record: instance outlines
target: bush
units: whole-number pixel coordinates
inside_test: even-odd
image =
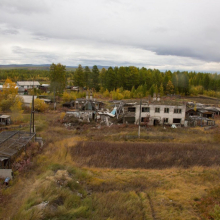
[[[108,97],[109,99],[110,96],[110,94],[107,88],[103,94],[104,97]]]
[[[37,98],[37,99],[34,100],[34,106],[35,110],[40,112],[44,112],[48,109],[48,105],[42,100]]]
[[[67,102],[71,100],[71,97],[69,93],[65,92],[63,93],[63,97],[62,97],[64,102]]]
[[[4,98],[1,102],[1,109],[3,112],[7,112],[10,108],[11,107],[13,102],[11,101],[13,100],[7,99],[5,100]]]

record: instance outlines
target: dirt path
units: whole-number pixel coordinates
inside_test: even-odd
[[[12,186],[6,189],[3,189],[3,194],[2,199],[5,201],[2,203],[0,203],[0,219],[3,220],[7,220],[12,219],[13,216],[17,213],[21,206],[24,202],[25,199],[31,190],[33,185],[35,181],[33,177],[25,178],[23,178],[19,177],[19,180]],[[1,199],[1,193],[0,195],[0,201]]]

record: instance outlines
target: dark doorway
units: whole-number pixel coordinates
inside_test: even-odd
[[[154,119],[154,126],[160,125],[159,124],[159,120],[158,119]]]

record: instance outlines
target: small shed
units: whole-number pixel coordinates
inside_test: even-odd
[[[0,115],[0,125],[10,125],[11,123],[11,117],[8,115]]]
[[[188,126],[205,126],[203,127],[208,126],[214,126],[215,124],[215,120],[209,118],[198,116],[189,116],[188,121],[187,119],[188,123]]]

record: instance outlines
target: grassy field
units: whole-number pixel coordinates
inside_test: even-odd
[[[15,172],[15,178],[8,188],[0,187],[0,219],[93,219],[124,220],[135,219],[139,220],[156,219],[220,219],[220,188],[219,184],[220,178],[220,151],[219,147],[220,135],[219,127],[205,131],[202,127],[192,128],[164,129],[160,127],[149,127],[141,129],[141,139],[137,139],[137,127],[121,125],[108,128],[95,129],[86,124],[79,130],[65,128],[60,122],[60,111],[43,114],[35,114],[37,135],[43,137],[45,144],[43,149],[39,149],[35,144],[30,145],[27,151],[30,162]],[[16,163],[23,162],[25,154],[21,154]],[[28,122],[28,114],[24,118]]]

